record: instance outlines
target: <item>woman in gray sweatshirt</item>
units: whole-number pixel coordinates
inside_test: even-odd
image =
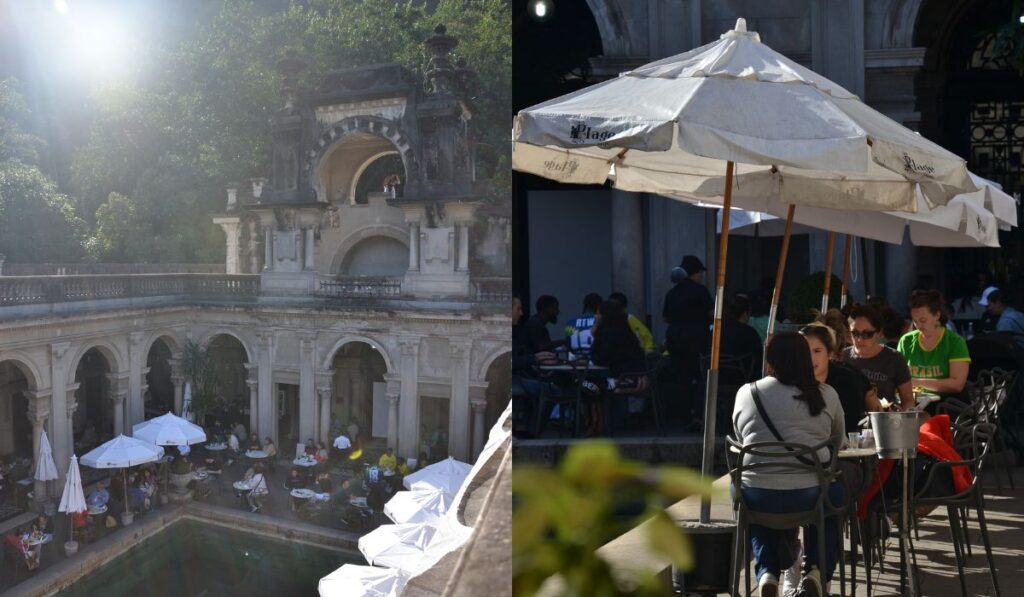
[[[813,446],[829,440],[833,449],[838,450],[845,436],[844,414],[836,392],[830,386],[816,382],[809,346],[805,338],[796,333],[784,332],[772,336],[766,351],[769,376],[740,388],[736,395],[733,417],[734,434],[742,444],[779,441],[762,418],[754,401],[755,394],[759,397],[762,407],[784,441]],[[819,491],[816,474],[757,471],[743,473],[742,492],[747,504],[756,511],[782,513],[806,510],[817,500]],[[750,529],[752,550],[757,560],[756,568],[761,595],[775,597],[778,593],[778,579],[781,571],[793,563],[784,562],[780,550],[788,532],[751,524]],[[800,586],[807,596],[822,596],[822,585],[830,580],[835,567],[839,541],[836,520],[830,516],[826,521],[824,567],[820,562],[816,539],[809,540],[804,550],[807,556],[804,567],[805,574]],[[844,502],[843,488],[835,481],[829,489],[830,498],[836,504]],[[807,538],[817,538],[816,528],[812,527],[804,531]],[[822,448],[818,457],[827,463],[830,455]],[[753,457],[747,457],[747,464],[758,461]]]

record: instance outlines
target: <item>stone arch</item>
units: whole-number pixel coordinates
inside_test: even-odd
[[[504,355],[511,357],[511,347],[504,345],[496,348],[489,353],[487,355],[483,360],[475,375],[474,379],[483,381],[491,365],[500,357]]]
[[[641,32],[637,30],[637,24],[627,16],[623,7],[624,3],[618,0],[585,0],[593,16],[601,38],[603,55],[608,56],[632,56],[638,54],[646,54],[646,47],[638,53],[636,49],[642,47]]]
[[[344,238],[338,246],[329,271],[333,274],[337,274],[340,270],[346,256],[361,241],[377,236],[383,236],[401,242],[408,251],[409,241],[409,234],[407,230],[394,225],[384,224],[377,224],[357,229]]]
[[[335,123],[326,129],[317,139],[307,154],[304,168],[309,179],[319,185],[321,166],[329,161],[331,155],[346,137],[358,134],[368,135],[380,138],[391,144],[400,156],[408,179],[419,179],[419,163],[406,135],[402,133],[397,122],[383,117],[366,115],[349,117]],[[319,197],[321,201],[330,203],[331,197]],[[365,167],[369,162],[365,162],[360,166]]]
[[[889,0],[888,5],[884,12],[882,23],[882,37],[880,47],[884,49],[895,48],[909,48],[914,47],[914,40],[922,5],[925,0]]]
[[[335,357],[339,349],[345,345],[354,342],[361,342],[369,345],[375,348],[381,356],[384,361],[388,374],[396,373],[390,356],[386,348],[378,341],[366,336],[352,335],[348,335],[341,338],[333,344],[332,348],[327,352],[321,366],[321,370],[326,371],[331,369]]]
[[[20,351],[6,351],[0,352],[0,363],[10,361],[25,376],[29,390],[38,390],[44,386],[43,377],[40,370],[30,356]]]
[[[213,339],[219,335],[225,335],[230,336],[237,340],[246,352],[247,363],[256,363],[254,355],[249,343],[243,338],[243,335],[227,328],[219,327],[209,330],[200,337],[199,344],[202,346],[208,346]]]
[[[357,187],[363,174],[371,164],[383,157],[390,155],[400,155],[399,151],[397,149],[390,151],[383,151],[373,155],[365,160],[355,169],[349,191],[350,200],[355,200],[357,193]]]
[[[152,332],[146,336],[142,344],[141,355],[148,355],[154,344],[158,339],[163,339],[172,353],[180,353],[185,343],[177,332],[171,329],[160,329]]]
[[[111,369],[111,373],[123,372],[128,369],[124,358],[118,348],[112,343],[105,339],[90,339],[82,342],[74,358],[69,362],[69,366],[67,372],[70,377],[70,383],[74,383],[74,377],[77,369],[82,359],[87,352],[93,348],[97,349],[106,360]]]

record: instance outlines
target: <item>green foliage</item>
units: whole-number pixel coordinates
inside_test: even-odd
[[[34,165],[26,165],[16,160],[0,161],[0,253],[5,254],[10,262],[65,262],[79,260],[83,254],[82,241],[84,224],[75,215],[70,198],[58,191],[56,185]]]
[[[14,161],[24,164],[38,165],[40,151],[46,146],[41,138],[31,133],[32,127],[32,116],[18,81],[12,78],[0,80],[0,163]]]
[[[174,474],[182,475],[191,473],[191,464],[187,458],[180,456],[174,460],[171,466],[171,469]]]
[[[815,272],[803,278],[797,285],[788,299],[787,308],[787,316],[791,322],[801,324],[810,322],[813,318],[812,309],[820,309],[824,288],[825,272]],[[829,295],[829,307],[839,307],[841,299],[842,280],[833,273],[831,280]],[[848,293],[848,303],[850,298]]]
[[[479,142],[495,163],[508,153],[507,128],[511,115],[511,10],[503,0],[439,0],[436,5],[390,0],[313,0],[292,3],[286,11],[269,13],[250,0],[227,0],[216,17],[199,26],[196,35],[176,48],[159,49],[149,58],[159,75],[137,85],[111,85],[95,93],[96,114],[87,143],[75,152],[71,171],[79,216],[96,227],[89,247],[98,259],[122,261],[222,261],[224,248],[223,234],[210,221],[211,214],[223,210],[226,183],[269,174],[270,114],[283,105],[276,63],[290,48],[309,63],[300,80],[300,93],[309,93],[322,75],[332,70],[395,61],[421,76],[425,60],[422,43],[441,22],[461,41],[454,54],[479,74],[472,87],[471,108],[482,137]],[[485,165],[481,169],[507,178],[508,173]],[[130,213],[131,221],[114,221],[115,214]],[[116,205],[100,209],[113,198]]]
[[[692,546],[686,536],[663,511],[664,499],[679,500],[692,495],[710,495],[712,488],[696,472],[674,467],[647,468],[640,464],[622,459],[614,445],[608,442],[588,442],[570,447],[558,471],[518,465],[513,472],[513,497],[515,508],[512,531],[513,573],[513,593],[517,596],[535,595],[548,579],[563,583],[560,594],[577,596],[662,595],[663,589],[653,576],[626,579],[613,574],[608,564],[595,553],[606,541],[645,520],[649,549],[667,558],[684,570],[693,566]],[[625,499],[638,499],[646,501],[646,511],[639,519],[623,521],[613,515]]]
[[[208,348],[188,339],[185,344],[182,353],[182,368],[185,378],[191,385],[191,408],[195,415],[194,419],[198,424],[202,425],[206,415],[223,406],[221,395],[221,373],[216,365]]]

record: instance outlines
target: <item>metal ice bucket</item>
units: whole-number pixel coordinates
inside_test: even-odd
[[[907,450],[907,456],[911,458],[915,457],[917,448],[920,422],[919,418],[921,413],[917,411],[907,412],[870,412],[871,425],[873,430],[876,452],[879,458],[888,459],[896,459],[901,457],[903,450]]]

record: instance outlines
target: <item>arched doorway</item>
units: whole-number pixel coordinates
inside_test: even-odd
[[[25,372],[20,365],[14,361],[2,361],[0,365],[0,459],[5,465],[15,463],[19,468],[18,472],[9,475],[8,483],[24,478],[31,468],[29,464],[34,460],[32,434],[32,425],[28,418],[28,394],[33,384],[30,380],[30,375]]]
[[[396,176],[398,184],[393,185],[396,199],[403,196],[404,183],[406,179],[404,166],[400,157],[396,152],[384,154],[372,159],[360,172],[356,183],[354,200],[355,204],[368,204],[368,193],[384,192],[385,188],[384,182],[396,180]]]
[[[112,370],[110,361],[99,348],[91,348],[83,355],[76,368],[74,380],[79,386],[75,393],[77,405],[73,415],[72,426],[76,453],[81,454],[114,437],[114,406],[110,393],[110,381],[108,377]]]
[[[246,383],[247,372],[245,368],[248,358],[245,348],[237,338],[228,334],[218,334],[211,339],[207,346],[208,351],[215,368],[218,384],[219,401],[207,414],[207,423],[216,421],[233,426],[240,423],[247,428],[249,427],[249,392]]]
[[[147,358],[147,366],[149,370],[146,377],[148,388],[144,396],[144,416],[145,420],[173,411],[174,407],[174,385],[171,379],[171,372],[170,361],[172,353],[170,348],[165,340],[161,338],[156,340],[150,348]]]
[[[364,342],[354,341],[345,344],[337,351],[332,361],[333,376],[333,395],[331,405],[331,428],[346,432],[353,423],[359,428],[359,437],[365,445],[372,443],[383,445],[387,437],[387,405],[384,376],[387,371],[386,362],[376,347]]]
[[[915,32],[915,45],[926,48],[925,63],[916,81],[915,90],[921,115],[921,132],[967,160],[968,167],[972,172],[1001,184],[1008,194],[1024,192],[1024,95],[1021,91],[1019,74],[999,42],[1000,31],[1021,26],[1012,15],[1012,0],[942,2],[930,0],[922,4]],[[951,272],[973,279],[983,273],[1012,294],[1019,293],[1019,276],[1013,275],[1024,263],[1024,233],[1017,229],[1000,233],[1000,249],[945,250],[941,262],[930,264],[940,281],[956,292],[959,280],[942,279]],[[928,267],[925,251],[918,251],[918,259]]]
[[[506,353],[497,357],[488,368],[485,379],[488,383],[486,394],[486,408],[484,418],[484,436],[481,441],[481,445],[485,444],[489,432],[507,406],[510,399],[511,385],[511,353]],[[474,437],[474,442],[479,440]]]
[[[397,148],[389,139],[364,130],[354,130],[332,144],[320,162],[316,177],[318,197],[326,198],[329,202],[354,205],[368,203],[368,193],[384,191],[385,181],[392,182],[392,174],[399,179],[393,186],[396,196],[401,196],[407,179],[404,165]]]

